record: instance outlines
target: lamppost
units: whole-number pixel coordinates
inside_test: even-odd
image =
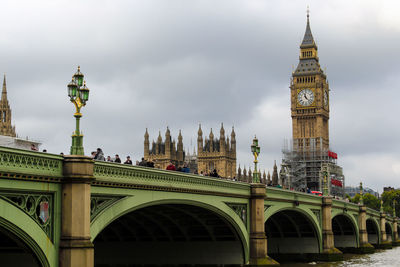
[[[321,179],[321,183],[323,184],[322,188],[321,188],[323,196],[327,196],[329,195],[328,180],[329,173],[328,170],[328,165],[326,164],[322,164],[320,174]]]
[[[261,182],[259,180],[258,170],[257,172],[258,155],[260,154],[260,148],[258,144],[258,140],[256,136],[255,137],[251,146],[251,152],[253,153],[254,159],[254,166],[253,179],[253,183],[257,183]]]
[[[89,96],[89,90],[86,86],[86,81],[83,80],[84,76],[80,71],[80,66],[78,66],[77,72],[72,76],[72,80],[68,85],[68,96],[70,97],[70,101],[75,105],[76,109],[74,116],[76,119],[76,127],[75,131],[72,135],[72,143],[70,151],[70,155],[84,155],[83,140],[83,136],[80,131],[79,126],[80,119],[82,115],[79,110],[85,105],[88,100]]]
[[[363,197],[363,186],[361,181],[360,184],[359,188],[360,192],[360,203],[363,207],[364,204]]]
[[[396,218],[396,201],[397,200],[393,199],[393,217]]]

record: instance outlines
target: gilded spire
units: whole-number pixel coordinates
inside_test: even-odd
[[[316,46],[314,41],[310,26],[309,17],[309,9],[307,9],[307,21],[306,30],[304,35],[303,40],[300,47],[303,48],[305,46],[307,47],[312,46]]]

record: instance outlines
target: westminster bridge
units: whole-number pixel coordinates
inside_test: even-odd
[[[252,184],[142,167],[95,161],[83,156],[64,156],[0,147],[0,260],[2,266],[126,266],[152,264],[241,264],[260,265],[277,264],[276,260],[289,256],[304,259],[334,260],[340,258],[342,252],[372,253],[375,247],[389,248],[397,244],[399,231],[398,220],[382,212],[369,209],[364,206],[333,199],[328,196],[321,197],[303,193],[268,187],[262,184]]]

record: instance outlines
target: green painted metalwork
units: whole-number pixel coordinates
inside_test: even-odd
[[[24,243],[28,245],[39,259],[43,266],[58,266],[58,255],[61,224],[61,184],[48,182],[8,179],[2,179],[0,176],[0,195],[4,196],[4,193],[9,193],[14,196],[18,194],[23,195],[35,195],[52,196],[51,214],[52,232],[51,237],[43,230],[42,225],[15,203],[5,197],[0,197],[0,227],[2,227],[19,237]]]
[[[22,175],[36,176],[47,177],[53,177],[58,178],[62,177],[62,162],[63,158],[62,156],[30,151],[11,148],[0,147],[0,177],[14,178],[18,178]]]
[[[270,208],[267,211],[264,215],[264,222],[265,222],[273,215],[279,212],[290,210],[298,212],[302,214],[307,218],[308,218],[311,223],[316,234],[319,246],[319,251],[322,252],[323,246],[322,235],[322,231],[319,219],[310,208],[301,207],[303,208],[295,207],[294,206],[288,203],[276,203],[279,205],[274,205]]]
[[[367,215],[372,216],[379,218],[380,216],[380,212],[376,210],[369,208],[367,208]]]
[[[313,212],[319,223],[319,226],[322,227],[322,223],[321,210],[319,209],[311,209],[312,213]]]
[[[260,147],[258,144],[258,140],[256,136],[255,136],[253,140],[253,142],[251,146],[251,152],[253,153],[254,159],[254,170],[252,180],[253,183],[259,183],[260,181],[260,174],[257,168],[258,161],[258,157],[260,153]]]
[[[150,194],[147,190],[121,188],[117,191],[126,197],[118,201],[98,214],[91,223],[91,240],[93,241],[100,232],[109,224],[120,217],[135,210],[154,205],[165,204],[183,204],[201,207],[216,213],[225,219],[229,223],[230,223],[237,233],[242,243],[246,263],[249,259],[249,234],[246,225],[240,216],[230,207],[226,203],[238,205],[248,205],[248,199],[224,196],[217,196],[174,192],[160,191],[152,191]],[[115,188],[111,188],[96,186],[92,186],[92,194],[100,195],[115,194]]]
[[[36,222],[47,235],[52,242],[53,240],[54,225],[53,221],[54,207],[53,194],[39,193],[14,192],[0,191],[0,197],[21,209]],[[40,207],[41,203],[48,203],[48,219],[42,219],[40,216]]]
[[[201,207],[220,215],[235,229],[242,243],[246,262],[249,260],[249,232],[250,218],[249,214],[250,184],[163,170],[96,161],[94,167],[94,180],[91,187],[91,228],[92,240],[111,222],[128,213],[151,205],[168,204],[183,204]],[[14,149],[0,147],[0,226],[14,233],[29,246],[40,259],[43,266],[58,266],[58,252],[61,224],[61,197],[63,157],[51,154]],[[293,210],[305,215],[309,219],[317,233],[320,248],[322,252],[322,198],[314,195],[271,187],[267,187],[264,208],[265,221],[275,213],[286,210]],[[359,205],[339,200],[332,199],[332,218],[338,215],[343,215],[349,218],[354,225],[358,237]],[[38,216],[38,204],[43,201],[48,201],[50,205],[48,222],[43,223]],[[367,209],[367,219],[372,219],[379,229],[380,212],[372,209]],[[392,228],[393,223],[397,218],[387,215],[386,219]]]
[[[73,75],[72,80],[68,85],[68,96],[70,97],[70,101],[75,105],[76,111],[74,115],[76,119],[76,128],[72,136],[72,143],[70,151],[70,155],[84,155],[83,140],[83,136],[80,131],[80,119],[82,116],[80,109],[85,106],[89,98],[89,90],[86,86],[86,82],[84,80],[84,75],[80,71],[80,66],[78,66],[77,72]]]
[[[332,207],[333,211],[332,211],[334,214],[334,211],[341,212],[350,212],[350,211],[358,213],[359,211],[359,205],[354,203],[347,202],[342,200],[333,199],[332,202]]]
[[[140,188],[150,190],[164,190],[180,192],[188,192],[198,194],[205,194],[210,193],[220,195],[224,195],[228,194],[240,198],[248,198],[250,195],[250,185],[246,183],[240,183],[223,179],[210,178],[196,175],[164,170],[155,169],[136,166],[128,166],[115,163],[101,162],[96,161],[94,168],[94,176],[96,179],[94,185],[133,188]]]
[[[228,203],[227,203],[226,203],[230,208],[234,210],[237,215],[238,215],[245,225],[247,229],[247,215],[248,211],[247,210],[247,204]]]
[[[102,211],[107,208],[111,206],[118,201],[123,198],[123,196],[107,195],[91,195],[91,221]]]
[[[33,252],[38,258],[42,266],[46,267],[53,266],[58,266],[58,249],[52,243],[46,234],[35,221],[34,221],[23,211],[14,205],[3,199],[0,199],[0,227],[2,227],[14,234],[24,242]]]
[[[360,205],[364,205],[363,196],[363,186],[361,181],[360,183],[359,189],[360,191]]]
[[[267,210],[267,209],[271,207],[271,205],[264,205],[264,214]]]
[[[354,233],[356,237],[357,247],[359,247],[359,230],[358,219],[355,218],[348,213],[343,211],[344,210],[333,209],[332,212],[332,219],[336,217],[337,216],[341,215],[347,217],[351,222],[354,229]]]

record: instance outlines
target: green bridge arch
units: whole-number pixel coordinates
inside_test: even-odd
[[[319,251],[320,252],[322,252],[322,247],[323,243],[322,238],[322,232],[320,222],[320,218],[317,218],[315,214],[308,208],[301,208],[293,207],[293,203],[279,203],[278,205],[274,205],[268,208],[264,214],[264,224],[266,223],[269,218],[276,214],[280,212],[289,211],[293,211],[298,212],[305,216],[311,223],[313,228],[315,231],[318,243]]]
[[[51,241],[36,222],[20,209],[8,202],[0,198],[0,227],[1,227],[10,232],[20,239],[30,248],[43,267],[56,266],[57,264],[57,258],[58,252]]]
[[[332,212],[332,225],[334,220],[334,219],[338,217],[338,216],[342,216],[348,219],[351,225],[351,227],[354,231],[354,247],[358,247],[360,246],[359,237],[359,224],[357,220],[350,214],[339,209],[333,209]],[[335,241],[335,245],[336,243],[336,239],[334,239]],[[346,245],[349,246],[349,244]]]
[[[221,197],[221,198],[204,195],[197,195],[195,201],[192,194],[178,194],[170,192],[157,192],[135,191],[132,196],[127,196],[118,201],[104,210],[92,220],[90,229],[91,233],[91,241],[93,242],[99,233],[111,223],[126,214],[147,207],[165,204],[182,204],[195,206],[206,209],[219,215],[225,219],[235,230],[238,236],[242,246],[244,258],[244,263],[248,262],[249,258],[249,235],[246,227],[241,218],[237,215],[233,209],[229,207],[226,203],[238,202],[238,199]],[[236,204],[243,204],[243,202],[239,202]],[[246,221],[249,220],[247,215]],[[246,203],[247,205],[247,199],[245,199]]]

